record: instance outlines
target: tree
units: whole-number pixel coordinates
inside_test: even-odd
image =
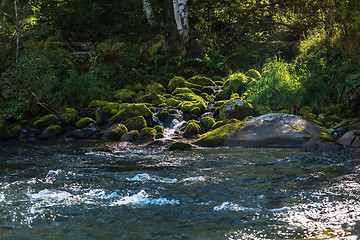
[[[184,48],[183,47],[182,55],[185,56],[186,54],[189,41],[189,27],[188,14],[188,10],[187,1],[185,0],[173,0],[173,4],[175,23],[176,21],[177,28],[181,43],[182,43]]]

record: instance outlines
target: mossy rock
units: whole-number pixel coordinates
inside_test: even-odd
[[[199,107],[195,107],[191,109],[190,112],[192,115],[196,117],[201,115],[202,113],[201,109]]]
[[[254,69],[249,69],[245,74],[247,77],[257,79],[255,80],[259,80],[261,78],[261,74],[259,73],[260,72]]]
[[[184,131],[183,136],[186,138],[188,138],[192,136],[200,133],[201,132],[201,128],[196,122],[191,120],[191,121],[188,122]]]
[[[179,150],[180,151],[188,151],[192,149],[193,147],[190,143],[178,141],[171,143],[169,147],[168,146],[168,150],[173,151]]]
[[[242,99],[239,95],[238,93],[232,93],[230,97],[230,100],[237,101],[243,100]]]
[[[153,82],[153,83],[147,85],[146,87],[147,91],[152,92],[154,92],[159,94],[163,94],[167,91],[166,90],[160,83]]]
[[[157,125],[155,126],[154,127],[154,128],[158,134],[163,134],[164,132],[164,127],[160,126],[162,125]]]
[[[265,115],[271,113],[273,113],[272,109],[268,106],[258,105],[254,105],[254,111],[255,115]]]
[[[190,101],[205,102],[205,101],[202,97],[197,95],[193,93],[181,93],[176,95],[176,96],[180,97],[185,100]]]
[[[112,102],[108,102],[101,108],[104,114],[110,114],[114,115],[113,113],[117,114],[116,113],[121,109],[125,109],[128,104],[129,103],[122,103]]]
[[[216,102],[215,101],[214,107],[220,107],[226,103],[228,101],[226,100],[221,100]]]
[[[202,135],[202,137],[194,142],[194,144],[205,147],[219,147],[224,145],[224,138],[230,133],[240,129],[245,126],[248,122],[238,122],[236,123],[229,123],[213,130]]]
[[[130,102],[133,98],[137,97],[136,96],[135,92],[132,91],[127,89],[121,89],[117,91],[116,91],[114,96],[115,98],[116,99],[122,102]]]
[[[165,102],[166,98],[164,96],[157,94],[153,96],[151,102],[150,100],[151,104],[152,104],[156,106],[159,106]]]
[[[206,131],[210,130],[213,126],[215,124],[215,120],[213,118],[209,117],[202,117],[200,120],[201,128]]]
[[[18,136],[22,131],[22,126],[19,124],[15,125],[15,126],[11,128],[10,133],[11,136]],[[1,132],[0,134],[1,136]]]
[[[209,95],[210,94],[205,93],[201,93],[200,97],[201,96],[204,100],[211,102],[215,100]]]
[[[182,88],[176,88],[172,93],[173,95],[185,93],[193,93],[192,90],[188,89],[190,88],[184,87]]]
[[[187,113],[191,113],[192,109],[197,108],[199,108],[203,114],[206,108],[206,104],[203,102],[186,101],[184,101],[178,106],[182,112]]]
[[[189,77],[188,82],[202,86],[216,86],[216,84],[209,78],[201,76],[194,76],[190,78]]]
[[[165,102],[168,106],[177,107],[181,102],[182,101],[174,98],[167,98],[165,101]]]
[[[123,123],[123,124],[127,127],[128,131],[136,130],[140,131],[144,128],[148,126],[147,125],[145,118],[142,116],[137,116],[126,119]]]
[[[218,100],[229,100],[231,95],[231,91],[229,89],[225,89],[220,91],[216,94],[215,99]]]
[[[96,109],[95,114],[95,122],[98,124],[103,124],[104,122],[104,120],[101,109]]]
[[[219,121],[215,122],[215,123],[212,127],[212,129],[215,129],[220,127],[226,124],[226,122],[224,121]]]
[[[213,88],[211,87],[205,86],[207,87],[203,87],[201,90],[202,93],[205,93],[211,95],[215,93],[213,92],[215,92]]]
[[[253,115],[253,108],[251,104],[245,101],[236,101],[230,100],[224,104],[219,110],[219,119],[222,120],[234,118],[241,120],[248,116]]]
[[[145,118],[150,118],[152,115],[152,111],[144,104],[129,104],[125,107],[127,108],[122,109],[110,119],[112,124],[116,123],[120,123],[123,120],[136,116],[141,116]]]
[[[199,90],[195,88],[191,88],[190,90],[195,94],[197,95],[201,95],[202,91]]]
[[[109,101],[97,100],[93,100],[88,106],[89,108],[98,107],[105,106],[108,102]]]
[[[165,110],[161,112],[156,115],[157,118],[162,122],[164,122],[169,115],[170,115],[169,111]]]
[[[33,123],[33,126],[39,129],[45,128],[49,126],[57,123],[59,119],[58,118],[55,114],[50,114],[46,115],[41,118]]]
[[[76,127],[82,129],[80,128],[84,128],[86,127],[90,124],[94,122],[95,121],[91,118],[89,117],[85,117],[83,118],[82,118],[76,122]]]
[[[334,139],[330,132],[326,128],[322,126],[318,126],[317,128],[320,132],[321,131],[318,135],[318,137],[319,137],[321,141],[328,142],[333,142],[334,140]]]
[[[154,128],[148,127],[146,127],[142,129],[139,136],[139,140],[142,142],[150,141],[154,140],[154,139],[157,134],[156,130]]]
[[[128,130],[125,125],[121,124],[117,127],[117,128],[112,130],[109,134],[108,138],[106,139],[111,140],[119,140],[120,138],[121,137],[128,132]]]
[[[311,112],[307,112],[303,114],[302,117],[304,119],[309,121],[313,121],[316,120],[317,116],[313,113]]]
[[[185,87],[185,84],[186,80],[182,77],[175,77],[171,79],[167,87],[167,90],[168,88],[169,92],[173,92],[176,88],[181,88]]]
[[[241,123],[241,121],[235,118],[233,118],[229,120],[228,123]]]
[[[229,76],[226,81],[225,80],[223,87],[225,88],[223,89],[228,89],[232,92],[237,93],[242,91],[246,86],[248,82],[248,78],[245,74],[238,72],[240,73],[235,73]]]
[[[298,114],[302,116],[303,115],[307,114],[308,113],[312,113],[312,109],[308,106],[305,105],[301,107],[298,113]]]
[[[77,118],[77,113],[76,109],[72,108],[65,108],[64,113],[59,114],[59,119],[62,124],[70,124],[74,122]]]
[[[47,131],[60,132],[62,131],[62,127],[59,125],[51,125],[46,128]]]

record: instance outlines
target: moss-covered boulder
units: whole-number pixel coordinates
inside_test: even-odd
[[[33,126],[39,129],[41,129],[45,128],[49,126],[57,123],[59,119],[58,118],[55,114],[49,114],[47,115],[46,115],[41,118],[33,123]]]
[[[152,111],[144,104],[139,104],[128,104],[126,107],[126,108],[119,110],[120,111],[111,118],[111,122],[112,124],[121,122],[123,120],[136,116],[141,116],[145,118],[150,118],[152,115]]]
[[[10,135],[13,136],[18,136],[22,131],[22,126],[20,124],[16,124],[18,125],[13,126],[10,131]]]
[[[61,126],[59,125],[51,125],[49,126],[41,132],[40,137],[41,139],[45,140],[54,138],[60,135],[63,131]]]
[[[219,119],[222,120],[234,118],[236,118],[242,121],[245,117],[253,115],[253,108],[251,104],[245,101],[236,101],[230,100],[224,104],[219,110]]]
[[[192,93],[194,92],[190,89],[185,87],[181,88],[176,88],[172,93],[172,95],[180,94],[185,93]]]
[[[137,116],[126,119],[123,123],[123,124],[127,127],[128,131],[136,130],[140,131],[144,128],[148,126],[147,125],[145,118],[142,116]]]
[[[162,122],[164,122],[169,115],[170,115],[169,111],[165,110],[161,112],[156,115],[157,118]]]
[[[163,134],[164,132],[164,127],[160,125],[155,125],[157,126],[154,126],[155,131],[156,129],[157,134]]]
[[[258,105],[254,105],[254,115],[261,115],[259,116],[271,113],[273,113],[273,112],[269,106]]]
[[[125,125],[121,124],[119,124],[115,129],[111,130],[107,138],[109,140],[115,140],[115,141],[120,139],[122,136],[128,132],[128,130]]]
[[[206,93],[210,95],[214,94],[215,91],[212,87],[206,86],[202,88],[201,91],[202,93]]]
[[[317,128],[320,132],[317,136],[321,141],[328,142],[333,142],[334,140],[333,136],[331,134],[328,130],[328,129],[322,126],[318,126]]]
[[[224,89],[220,91],[216,94],[215,99],[216,100],[229,100],[231,95],[231,91],[228,89]]]
[[[182,93],[175,95],[187,101],[194,101],[201,102],[205,102],[205,101],[202,97],[197,95],[193,93]]]
[[[246,125],[246,122],[239,122],[235,123],[229,123],[213,130],[202,135],[202,137],[194,142],[194,144],[205,147],[216,147],[223,146],[224,144],[224,138],[230,133],[240,129]]]
[[[258,80],[261,78],[261,74],[256,70],[255,69],[252,69],[248,70],[245,74],[247,77],[252,78]]]
[[[139,139],[139,132],[137,130],[134,130],[130,131],[123,135],[120,139],[120,141],[132,142],[140,140]]]
[[[201,89],[201,86],[196,84],[191,83],[187,81],[182,77],[175,77],[171,79],[167,87],[167,88],[169,92],[173,92],[176,88],[184,88],[182,87],[192,88]]]
[[[157,134],[156,130],[153,128],[150,127],[146,127],[142,129],[139,136],[139,140],[142,142],[153,141],[155,137]]]
[[[238,93],[242,92],[246,86],[248,82],[248,78],[245,74],[238,72],[240,73],[235,73],[229,76],[227,80],[224,83],[223,87],[226,89],[230,90],[231,92]]]
[[[211,129],[215,123],[215,120],[213,118],[209,117],[202,117],[200,120],[201,128],[205,131],[207,131]]]
[[[94,100],[87,106],[90,108],[104,106],[108,103],[108,101],[100,100]]]
[[[128,102],[132,100],[132,99],[136,97],[136,96],[135,92],[132,91],[128,89],[121,89],[117,91],[116,92],[114,96],[115,98],[116,99],[122,102]]]
[[[187,123],[187,124],[185,129],[183,135],[185,138],[189,138],[195,135],[200,133],[201,132],[201,128],[195,121],[191,120]]]
[[[8,127],[6,119],[2,116],[0,116],[0,141],[4,141],[8,135]]]
[[[194,76],[190,78],[189,77],[188,82],[199,85],[204,86],[216,86],[216,84],[209,78],[201,76]]]
[[[104,122],[104,118],[102,112],[100,108],[98,108],[97,110],[96,108],[95,115],[95,122],[98,124],[103,124]]]
[[[79,128],[84,128],[88,126],[90,124],[94,122],[95,121],[91,118],[89,117],[86,117],[82,118],[76,122],[76,127]]]
[[[59,115],[59,119],[62,124],[70,124],[74,122],[77,118],[77,113],[76,109],[72,108],[65,108],[64,112],[60,114]]]
[[[165,102],[168,106],[177,107],[181,102],[182,101],[174,98],[167,98],[164,102]]]
[[[178,106],[182,112],[187,113],[191,113],[193,108],[199,108],[203,114],[206,108],[206,104],[204,102],[188,101],[184,101]]]
[[[171,151],[177,151],[175,150],[183,151],[187,151],[192,149],[193,147],[190,143],[178,141],[171,143],[169,147],[167,149]]]
[[[166,90],[160,83],[152,82],[154,83],[149,84],[146,86],[146,90],[149,92],[154,92],[158,94],[163,94],[167,91]]]
[[[102,107],[101,108],[103,113],[105,114],[109,114],[113,115],[117,113],[120,110],[126,108],[126,105],[127,107],[128,103],[122,103],[112,102],[108,102]]]
[[[204,100],[211,102],[215,100],[209,95],[210,94],[205,93],[201,93],[200,97],[201,96]]]
[[[220,127],[226,124],[226,122],[224,121],[219,121],[215,122],[215,123],[212,127],[212,129],[215,129]]]

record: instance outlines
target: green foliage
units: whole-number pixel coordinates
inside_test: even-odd
[[[257,104],[265,105],[269,105],[273,109],[279,110],[283,108],[293,109],[297,107],[301,104],[300,98],[303,91],[301,84],[293,66],[274,56],[264,67],[262,76],[255,86],[251,87],[249,91],[251,95],[249,96],[249,100],[250,100]]]

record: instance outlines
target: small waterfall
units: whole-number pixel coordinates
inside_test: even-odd
[[[187,122],[181,119],[178,119],[174,118],[170,123],[169,127],[164,129],[164,139],[170,139],[175,136],[175,132],[180,130],[186,123]]]

